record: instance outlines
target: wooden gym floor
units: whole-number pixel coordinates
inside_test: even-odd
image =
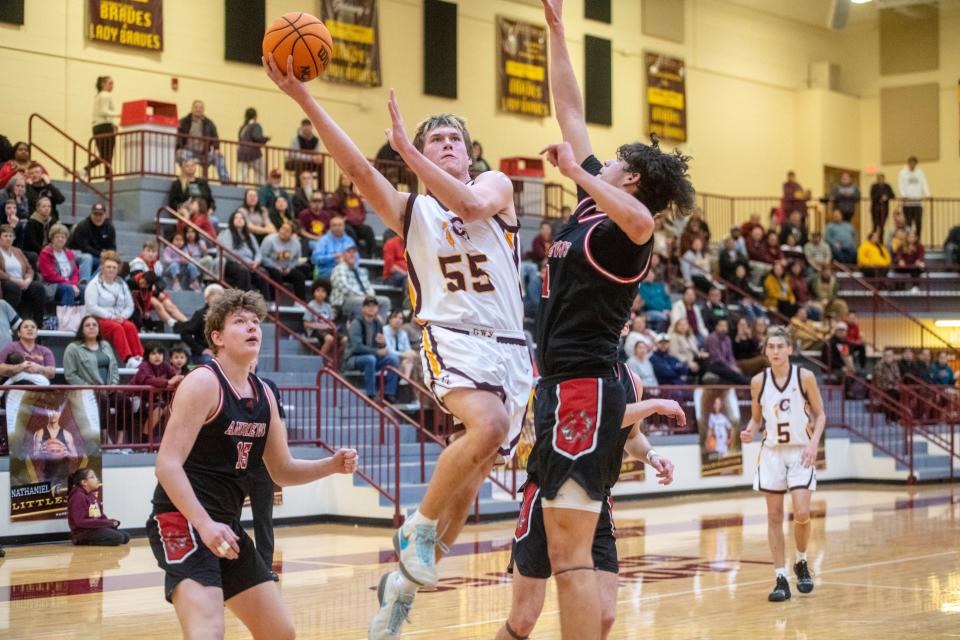
[[[774,582],[767,546],[763,499],[749,491],[619,503],[615,511],[622,567],[616,622],[611,639],[895,639],[960,638],[960,488],[948,485],[914,488],[835,484],[814,495],[814,528],[809,557],[816,584],[815,592],[777,605],[765,599]],[[63,544],[8,548],[0,567],[0,638],[123,639],[151,640],[181,637],[174,612],[162,597],[162,577],[143,538],[122,549],[81,548]],[[366,638],[366,624],[375,607],[374,586],[382,572],[394,565],[388,530],[327,525],[278,528],[277,546],[283,598],[292,612],[299,638],[358,640]],[[442,590],[419,595],[403,637],[438,639],[492,638],[509,611],[510,580],[502,573],[508,560],[512,522],[467,527],[451,557],[441,564]],[[560,638],[555,595],[551,582],[544,611],[533,639]],[[236,619],[227,612],[227,637],[249,637]]]

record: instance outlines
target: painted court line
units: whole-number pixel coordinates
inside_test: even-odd
[[[933,592],[935,589],[920,587],[907,587],[887,585],[876,585],[857,583],[830,581],[822,581],[820,584],[826,585],[851,587],[873,589],[880,589],[895,590],[913,592]]]
[[[766,578],[761,580],[756,580],[712,587],[686,590],[625,599],[616,601],[618,605],[655,600],[661,600],[681,596],[747,587],[769,583],[770,579]],[[817,575],[867,569],[875,567],[947,556],[958,556],[956,551],[947,551],[904,558],[858,564],[824,570]],[[493,624],[500,624],[506,619],[507,611],[502,618],[451,625],[435,628],[406,632],[403,636],[410,636],[431,634],[443,630],[453,630]],[[559,610],[543,611],[540,617],[542,619],[546,616],[555,616],[559,614]],[[875,588],[871,585],[855,585],[867,588]],[[361,638],[357,640],[366,640],[366,638]],[[820,584],[829,584],[827,581]]]

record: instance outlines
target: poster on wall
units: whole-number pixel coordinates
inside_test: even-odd
[[[551,114],[547,67],[547,36],[545,27],[538,25],[517,21],[497,15],[497,97],[499,110],[503,112],[540,117],[545,117]]]
[[[89,40],[150,51],[163,51],[163,0],[88,0],[87,36]]]
[[[97,399],[93,391],[55,391],[50,389],[41,391],[11,390],[6,396],[6,421],[10,452],[10,478],[11,522],[65,518],[67,507],[67,483],[69,475],[80,468],[88,467],[101,476],[100,429]]]
[[[332,58],[321,78],[333,82],[368,87],[381,86],[380,41],[378,22],[378,0],[321,0],[321,19],[330,32],[333,42]]]
[[[742,429],[740,409],[735,389],[708,387],[694,390],[694,404],[699,434],[701,457],[701,476],[740,475],[743,470],[742,454],[739,433]]]
[[[646,93],[648,109],[648,134],[655,134],[662,139],[683,142],[687,140],[685,89],[685,64],[682,59],[651,53],[645,53],[646,83]]]
[[[646,466],[644,462],[633,458],[624,451],[620,473],[619,482],[643,482],[645,479],[645,472]]]

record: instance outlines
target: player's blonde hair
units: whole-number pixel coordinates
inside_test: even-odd
[[[763,343],[764,350],[771,339],[778,338],[783,340],[788,347],[792,347],[792,343],[788,329],[782,326],[775,326],[768,329],[768,331]]]
[[[210,348],[215,354],[219,351],[212,339],[212,332],[222,332],[228,317],[234,312],[247,311],[254,313],[262,322],[267,313],[267,305],[262,295],[258,292],[235,289],[228,289],[212,304],[205,315],[204,334]]]
[[[443,113],[429,116],[418,124],[414,137],[413,143],[417,150],[422,152],[424,148],[427,135],[433,130],[442,127],[451,127],[457,130],[461,133],[466,149],[468,157],[473,160],[472,141],[466,126],[466,119],[452,114]]]

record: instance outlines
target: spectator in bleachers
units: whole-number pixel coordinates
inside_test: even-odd
[[[388,229],[384,234],[383,257],[384,263],[382,277],[385,284],[405,289],[407,285],[408,275],[408,266],[403,238]]]
[[[285,169],[297,173],[304,171],[316,173],[320,182],[319,188],[323,190],[323,156],[321,152],[320,139],[314,134],[312,122],[307,118],[303,118],[297,132],[289,143],[289,148],[297,150],[289,153],[285,162]]]
[[[931,197],[930,190],[924,172],[917,167],[918,161],[915,156],[910,156],[905,167],[899,173],[899,188],[906,224],[920,234],[922,225],[922,213],[923,199]]]
[[[262,265],[270,277],[279,284],[289,285],[296,297],[302,300],[306,297],[306,289],[305,282],[307,278],[301,265],[301,246],[300,241],[293,229],[292,223],[283,223],[276,233],[272,233],[265,238],[261,246]],[[273,298],[276,299],[276,291]]]
[[[860,198],[860,191],[858,186],[853,182],[850,174],[844,171],[841,175],[840,182],[833,187],[830,194],[830,208],[841,211],[842,219],[846,222],[851,222],[855,214]]]
[[[478,141],[474,140],[472,143],[472,153],[473,161],[470,168],[470,176],[473,178],[480,174],[492,170],[489,164],[483,156],[483,149],[482,144]]]
[[[810,241],[803,245],[803,250],[804,258],[810,267],[816,271],[820,271],[824,266],[832,263],[833,255],[829,244],[823,240],[822,235],[820,231],[811,232]]]
[[[2,386],[15,385],[23,385],[46,386],[50,385],[50,379],[38,373],[33,373],[28,370],[22,370],[19,368],[29,364],[21,353],[10,353],[4,360],[0,361],[0,371],[9,371],[9,377],[2,381]],[[0,391],[0,396],[4,395],[6,391]]]
[[[649,268],[643,280],[639,285],[639,292],[644,304],[644,310],[647,320],[656,330],[661,332],[666,330],[670,323],[670,315],[673,304],[671,300],[669,290],[665,282],[657,279],[653,268]],[[651,262],[659,257],[651,256]]]
[[[213,240],[217,238],[218,234],[211,219],[206,199],[202,197],[190,199],[184,206],[177,210],[176,214],[179,219],[175,230],[185,233],[189,227],[183,220],[187,220],[199,229],[209,240]]]
[[[921,375],[921,379],[929,383],[933,382],[931,367],[933,363],[931,350],[928,348],[924,348],[919,350],[916,361],[915,360],[917,369]]]
[[[857,265],[865,278],[881,278],[885,276],[891,267],[891,253],[880,241],[880,233],[872,231],[865,242],[861,243],[857,251]]]
[[[871,209],[871,214],[873,226],[873,230],[879,231],[882,235],[889,213],[889,203],[895,199],[895,195],[890,185],[885,182],[885,177],[883,173],[877,173],[875,182],[871,187],[870,191]]]
[[[749,261],[745,254],[741,254],[737,247],[737,240],[731,235],[723,239],[723,246],[718,259],[719,271],[720,278],[724,280],[729,280],[733,278],[738,264],[742,264],[746,267],[749,267]]]
[[[18,175],[24,177],[31,161],[31,155],[30,146],[27,142],[19,141],[14,144],[14,153],[13,157],[3,163],[0,167],[0,188],[7,187],[12,179]]]
[[[745,385],[749,383],[749,379],[744,376],[737,364],[733,354],[732,342],[729,335],[729,323],[727,319],[719,320],[714,330],[705,341],[704,347],[709,355],[706,371],[715,374],[720,378],[721,382],[738,385]]]
[[[657,387],[659,383],[649,356],[651,349],[644,341],[638,341],[634,346],[633,352],[626,362],[628,367],[638,378],[645,389],[652,389]]]
[[[274,168],[270,171],[268,182],[261,187],[258,192],[258,197],[259,205],[267,210],[268,213],[273,211],[276,199],[282,197],[286,199],[288,203],[292,200],[287,190],[282,185],[282,175],[279,169]]]
[[[147,239],[142,245],[140,254],[135,258],[129,262],[129,274],[133,276],[141,272],[149,271],[154,273],[158,279],[163,277],[163,266],[160,262],[158,248],[156,241],[152,239]]]
[[[189,371],[188,365],[189,359],[189,352],[187,346],[182,343],[176,343],[170,350],[170,363],[173,367],[176,374],[185,376]]]
[[[905,243],[898,250],[895,255],[896,272],[905,273],[915,278],[919,277],[925,270],[925,252],[916,232],[911,230],[908,234]],[[919,292],[919,288],[915,285],[911,292],[915,293]]]
[[[798,242],[798,237],[794,234],[787,235],[787,242],[779,247],[781,254],[781,259],[790,262],[797,262],[804,263],[805,259],[803,248]]]
[[[798,260],[790,263],[788,271],[787,278],[790,288],[794,295],[796,303],[800,307],[808,307],[808,312],[812,312],[809,316],[814,320],[819,320],[822,315],[820,305],[814,301],[803,262]]]
[[[768,273],[775,259],[770,253],[770,246],[767,241],[763,227],[759,225],[751,226],[750,232],[746,239],[746,245],[749,261],[751,275],[756,279],[762,279]]]
[[[99,273],[91,279],[84,292],[85,302],[87,312],[98,319],[104,336],[112,345],[118,356],[128,367],[137,368],[143,359],[143,347],[140,341],[137,328],[130,319],[135,310],[132,295],[127,285],[119,276],[121,261],[115,252],[108,251],[101,254],[101,268]]]
[[[895,255],[905,243],[909,232],[908,228],[902,228],[898,227],[893,230],[893,234],[890,240],[888,248],[891,256]]]
[[[881,361],[876,364],[873,371],[873,383],[882,391],[888,394],[895,400],[899,400],[899,384],[901,381],[901,371],[896,359],[895,353],[892,348],[888,347],[884,349]]]
[[[538,265],[528,260],[524,260],[521,264],[521,284],[524,320],[531,323],[535,323],[539,309],[544,278],[546,274],[547,265],[546,261]]]
[[[7,198],[15,201],[17,218],[24,224],[29,217],[31,212],[30,203],[26,195],[26,189],[27,185],[25,177],[20,174],[16,174],[9,182],[6,189]]]
[[[688,365],[669,353],[671,343],[668,334],[659,334],[656,339],[656,347],[649,357],[658,383],[662,385],[684,385],[691,383],[691,373]]]
[[[685,318],[688,322],[693,333],[701,345],[709,334],[701,314],[700,308],[696,303],[696,291],[693,287],[689,286],[685,288],[681,298],[674,302],[671,312],[670,323],[674,324],[681,318]]]
[[[404,376],[418,378],[418,372],[423,373],[420,364],[420,353],[412,348],[407,332],[403,329],[404,319],[402,309],[395,309],[390,312],[387,324],[382,328],[389,351],[398,357],[400,362],[399,369]]]
[[[782,245],[787,244],[787,240],[790,235],[795,235],[798,241],[797,244],[801,246],[805,245],[808,240],[808,231],[803,219],[802,212],[793,209],[788,215],[787,219],[781,227],[779,235],[779,243]]]
[[[756,301],[763,298],[764,292],[762,287],[754,285],[750,278],[747,266],[739,263],[735,269],[733,277],[728,280],[730,286],[725,291],[727,305],[739,305],[744,312],[752,317],[766,312]]]
[[[210,210],[215,210],[215,201],[213,197],[207,179],[197,176],[197,165],[195,160],[187,159],[182,162],[180,169],[180,177],[174,180],[169,191],[168,204],[172,209],[177,210],[185,202],[191,199],[203,198]]]
[[[701,313],[708,331],[713,331],[718,321],[722,319],[729,319],[729,314],[726,305],[723,303],[721,291],[715,286],[711,286],[707,295],[707,300],[702,304]]]
[[[18,327],[22,320],[13,307],[5,300],[0,299],[0,347],[4,346],[11,341],[13,332]]]
[[[376,246],[375,235],[371,227],[366,224],[366,210],[362,196],[355,191],[353,182],[347,174],[341,174],[338,188],[335,192],[339,203],[340,209],[346,224],[346,232],[354,239],[363,258],[372,258]]]
[[[144,330],[161,331],[165,324],[171,328],[177,323],[188,320],[166,292],[162,290],[160,279],[153,270],[137,271],[132,274],[130,283],[135,310],[131,320],[138,329]],[[159,323],[153,320],[154,312],[159,319]]]
[[[390,299],[376,295],[370,281],[367,269],[359,266],[356,247],[352,245],[343,252],[342,259],[333,270],[331,276],[332,289],[330,302],[333,307],[340,308],[344,318],[350,319],[358,310],[361,303],[364,299],[372,296],[377,298],[379,307],[387,314],[390,310]]]
[[[184,378],[166,358],[166,350],[160,344],[152,344],[145,348],[146,358],[139,366],[130,384],[138,386],[148,386],[153,387],[160,391],[174,390]],[[142,435],[145,440],[150,440],[154,430],[160,425],[163,412],[167,404],[167,396],[161,393],[152,395],[148,393],[141,393],[140,413],[143,417],[142,422]]]
[[[681,234],[680,233],[679,249],[681,255],[686,254],[693,246],[696,239],[701,239],[701,251],[709,246],[710,233],[705,221],[702,218],[698,211],[694,211],[688,218],[684,219],[685,225]]]
[[[311,261],[315,268],[315,277],[331,278],[335,266],[343,260],[343,256],[346,250],[352,248],[356,251],[356,242],[345,231],[346,224],[344,218],[338,214],[330,220],[329,229],[314,245]]]
[[[26,373],[41,376],[49,381],[54,379],[56,368],[54,353],[47,347],[37,344],[38,324],[33,319],[27,318],[22,321],[18,329],[18,340],[9,342],[0,350],[0,363],[6,363],[8,358],[12,354],[20,354],[23,358],[23,363],[15,365],[0,364],[0,377],[10,378],[19,373]]]
[[[261,206],[257,189],[249,188],[245,190],[243,203],[237,210],[238,213],[242,213],[246,220],[246,227],[251,234],[255,237],[258,243],[262,243],[267,236],[277,231],[270,220],[270,216],[265,207]]]
[[[831,318],[839,318],[845,316],[847,312],[847,304],[839,295],[839,286],[831,265],[827,264],[813,278],[811,283],[813,296],[823,310],[825,316]]]
[[[886,241],[885,243],[893,254],[899,246],[900,241],[905,239],[908,228],[906,222],[906,218],[901,208],[897,208],[894,212],[893,217],[893,225],[886,235]]]
[[[210,284],[204,290],[204,306],[196,310],[187,321],[174,326],[174,331],[179,333],[181,340],[189,347],[194,364],[202,364],[212,359],[213,353],[208,344],[204,331],[205,316],[210,307],[224,293],[224,289],[218,284]]]
[[[751,213],[748,220],[741,225],[741,231],[745,241],[749,243],[750,238],[753,234],[753,229],[756,227],[760,227],[761,231],[761,235],[758,237],[762,238],[765,234],[765,230],[762,224],[760,213]]]
[[[810,198],[810,190],[804,190],[800,184],[796,179],[796,175],[794,171],[787,172],[787,180],[783,183],[782,188],[781,209],[789,215],[792,211],[799,211],[805,219],[807,211],[807,202]]]
[[[947,266],[960,266],[960,225],[956,225],[950,229],[943,245],[944,260]]]
[[[187,256],[201,261],[205,256],[205,249],[198,244],[195,230],[189,229],[192,233],[194,240],[192,246],[187,247],[183,233],[176,232],[171,240],[172,246],[165,246],[162,257],[164,279],[165,285],[174,291],[183,290],[200,290],[200,269]]]
[[[83,318],[75,336],[75,340],[66,347],[63,359],[64,377],[69,385],[115,385],[119,383],[119,374],[117,358],[111,344],[103,338],[97,316],[88,315]]]
[[[830,332],[824,331],[820,323],[809,318],[807,308],[801,306],[790,320],[791,338],[800,351],[814,349],[824,341]]]
[[[231,215],[227,229],[221,231],[217,238],[218,242],[231,252],[225,254],[224,267],[224,278],[231,286],[244,290],[250,290],[255,286],[261,290],[265,297],[269,299],[269,291],[261,285],[261,281],[252,270],[258,268],[262,260],[259,243],[247,227],[246,219],[242,212],[238,211]]]
[[[625,354],[629,354],[633,352],[633,348],[637,340],[641,340],[646,342],[649,348],[653,348],[655,340],[656,334],[648,328],[646,316],[642,313],[638,313],[631,319],[630,323],[629,331],[623,338],[623,350]]]
[[[733,354],[738,367],[746,377],[751,377],[763,370],[767,363],[765,358],[762,354],[759,341],[755,338],[749,321],[745,316],[741,316],[738,321],[732,343]]]
[[[857,371],[847,339],[847,324],[841,321],[834,324],[832,336],[823,344],[821,351],[821,360],[827,364],[828,374],[828,380],[833,383],[843,382],[844,374],[855,375]]]
[[[121,113],[117,107],[113,96],[114,80],[108,76],[99,76],[96,80],[96,92],[92,114],[92,134],[95,138],[98,155],[105,163],[105,176],[111,176],[117,128]],[[84,176],[88,178],[90,170],[102,163],[100,159],[93,158],[83,169]]]
[[[376,397],[377,381],[377,374],[387,366],[399,367],[400,361],[398,356],[390,351],[383,333],[383,324],[378,316],[379,306],[376,297],[369,295],[362,299],[362,313],[350,322],[348,328],[348,340],[346,356],[347,368],[360,370],[363,375],[363,388],[366,395],[371,398]],[[389,372],[385,375],[384,388],[384,399],[392,403],[396,401],[396,390],[398,379],[395,373]]]
[[[81,290],[79,286],[79,268],[73,252],[66,247],[69,233],[66,226],[58,223],[52,226],[49,233],[50,243],[41,250],[38,260],[38,270],[44,282],[46,298],[54,300],[57,305],[74,305],[81,297]]]
[[[22,244],[20,248],[25,252],[31,253],[35,259],[47,241],[50,226],[54,223],[51,213],[51,201],[45,196],[39,198],[36,203],[36,209],[27,221],[24,228]]]
[[[324,279],[316,279],[312,285],[312,298],[306,306],[310,309],[304,311],[303,320],[306,337],[317,342],[323,355],[331,358],[335,345],[335,339],[331,327],[317,318],[317,315],[333,323],[334,319],[334,313],[332,307],[328,301],[331,291],[331,283]]]
[[[764,306],[768,309],[775,310],[789,318],[793,317],[798,307],[795,296],[786,276],[783,262],[775,262],[770,272],[764,280],[764,287],[765,293]]]
[[[712,281],[711,264],[709,252],[704,250],[704,242],[701,236],[694,236],[691,242],[690,248],[683,254],[680,266],[685,286],[694,286],[698,290],[705,293],[712,287]]]
[[[214,268],[214,261],[213,257],[209,255],[208,248],[209,250],[208,240],[203,237],[193,228],[188,227],[183,231],[184,243],[184,251],[190,255],[199,266],[209,272],[213,272]],[[209,276],[205,275],[201,271],[200,280],[206,280]]]
[[[253,108],[246,108],[244,116],[244,123],[238,132],[238,140],[237,157],[239,174],[236,179],[241,182],[246,182],[249,174],[253,172],[253,182],[258,185],[263,184],[265,177],[265,161],[263,154],[262,146],[269,142],[270,137],[264,135],[262,127],[257,121],[257,111]]]
[[[270,223],[277,229],[284,223],[289,223],[296,232],[298,230],[299,224],[296,215],[290,210],[288,200],[281,196],[275,200],[273,209],[268,215]]]
[[[51,220],[55,223],[59,221],[59,213],[56,206],[65,202],[65,197],[53,183],[41,164],[35,161],[30,163],[26,176],[26,194],[30,210],[36,211],[40,198],[46,198],[50,201],[51,207],[50,214]]]
[[[699,347],[696,338],[692,333],[689,324],[685,318],[679,318],[672,326],[669,333],[669,353],[674,357],[686,365],[690,374],[699,378],[701,374],[702,365],[709,355]]]
[[[772,263],[783,260],[784,258],[780,245],[777,233],[772,229],[767,232],[766,238],[767,248],[767,254]]]
[[[956,375],[949,363],[949,355],[947,351],[943,350],[938,353],[937,361],[931,364],[929,372],[931,380],[934,384],[953,387],[956,383]]]
[[[336,196],[332,194],[325,194],[319,191],[314,191],[311,196],[307,207],[299,211],[298,220],[301,235],[311,241],[318,241],[328,229],[332,216],[339,213],[336,206]]]
[[[46,293],[42,284],[36,280],[33,268],[23,251],[13,246],[15,234],[13,228],[3,223],[0,227],[0,289],[4,298],[15,308],[22,317],[31,317],[39,323],[43,323]]]
[[[179,135],[177,139],[177,159],[185,164],[187,160],[194,159],[205,167],[211,163],[216,165],[219,179],[223,184],[230,184],[230,179],[226,165],[225,159],[219,148],[218,132],[214,123],[206,116],[204,103],[200,100],[194,100],[191,106],[191,113],[180,120],[178,131]]]
[[[70,476],[68,484],[68,521],[71,539],[75,545],[104,546],[117,546],[129,543],[130,535],[126,532],[119,529],[120,524],[118,520],[107,518],[103,511],[103,504],[101,494],[101,484],[95,472],[91,469],[84,467],[76,471]]]
[[[553,237],[553,233],[552,228],[549,222],[541,222],[538,234],[533,239],[531,243],[530,258],[533,262],[539,264],[546,260],[547,256]]]
[[[923,382],[930,382],[928,367],[923,362],[916,359],[913,349],[907,348],[902,351],[899,366],[900,373],[904,376],[911,375]],[[916,381],[906,380],[906,382],[913,384]]]
[[[857,239],[856,232],[852,224],[848,221],[843,220],[842,213],[838,210],[833,210],[830,221],[825,228],[825,240],[830,247],[834,258],[844,264],[854,264],[857,259]]]
[[[297,186],[294,192],[291,203],[293,211],[297,214],[308,208],[312,197],[315,192],[323,195],[320,191],[315,188],[315,178],[313,172],[309,170],[304,170],[297,173]]]

